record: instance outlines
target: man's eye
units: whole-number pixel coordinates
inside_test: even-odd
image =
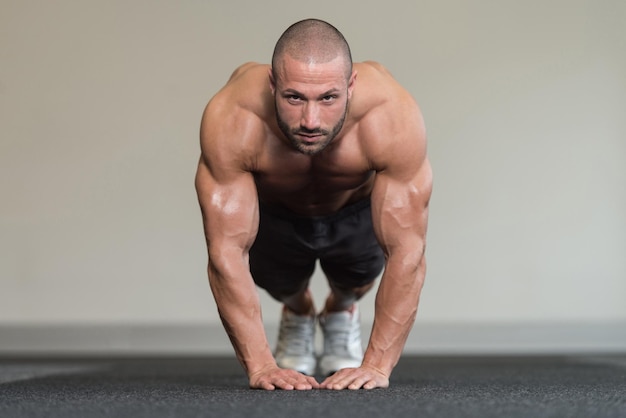
[[[327,102],[336,99],[336,96],[332,95],[328,95],[330,96],[326,96],[322,98],[322,100]]]

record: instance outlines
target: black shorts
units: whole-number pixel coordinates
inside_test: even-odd
[[[283,209],[260,204],[260,218],[258,234],[250,252],[250,269],[255,283],[273,295],[290,295],[302,289],[308,282],[315,269],[315,264],[318,259],[322,269],[330,282],[342,288],[360,287],[372,282],[381,272],[384,266],[384,255],[375,236],[372,225],[370,199],[366,199],[346,207],[334,214],[326,216],[310,217],[300,216]]]

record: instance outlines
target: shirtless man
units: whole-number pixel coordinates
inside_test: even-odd
[[[412,98],[381,65],[373,62],[352,63],[349,47],[340,32],[326,22],[308,18],[289,27],[277,42],[271,66],[252,63],[241,65],[206,107],[201,124],[201,155],[196,177],[196,187],[202,212],[209,257],[208,276],[219,314],[238,358],[248,376],[251,389],[368,389],[388,387],[390,374],[397,363],[416,315],[418,302],[425,275],[425,240],[432,175],[426,152],[425,130],[420,110]],[[276,352],[272,352],[265,333],[256,285],[284,304]],[[375,318],[368,346],[362,353],[357,300],[371,288],[384,267],[375,302]],[[318,315],[308,285],[318,259],[331,290]],[[318,365],[314,349],[314,334],[318,323],[323,332],[325,346]],[[319,372],[326,378],[320,384],[311,376]]]

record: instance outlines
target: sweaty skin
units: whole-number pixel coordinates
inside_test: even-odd
[[[264,389],[369,389],[389,386],[389,377],[400,356],[415,317],[425,274],[425,241],[432,175],[426,152],[425,129],[420,111],[414,100],[381,65],[373,62],[355,63],[349,81],[336,62],[321,63],[301,62],[287,58],[277,70],[278,80],[272,78],[269,65],[250,63],[240,66],[206,107],[201,124],[201,154],[196,177],[196,187],[202,212],[209,257],[208,272],[210,285],[223,323],[239,360],[248,375],[250,387]],[[341,370],[319,383],[312,377],[277,367],[264,330],[258,294],[249,269],[248,252],[255,239],[259,221],[258,202],[281,206],[301,215],[324,215],[371,196],[373,227],[387,260],[376,296],[374,325],[361,367]],[[339,124],[346,107],[345,122],[335,138],[324,148],[322,144],[328,138],[323,134]],[[289,140],[277,124],[276,108],[287,127],[302,128]]]

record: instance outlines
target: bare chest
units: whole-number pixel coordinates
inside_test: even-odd
[[[364,198],[370,194],[374,178],[374,172],[370,169],[365,161],[356,154],[342,153],[330,153],[311,157],[293,152],[286,152],[269,156],[259,165],[258,170],[254,173],[259,198],[267,203],[281,205],[299,213],[308,214],[315,214],[332,212],[350,203]]]
[[[260,171],[254,174],[257,186],[260,192],[265,193],[270,193],[275,195],[282,194],[303,193],[301,192],[314,193],[322,195],[335,192],[348,191],[359,187],[368,182],[374,172],[367,170],[341,170],[312,168],[306,169],[300,166],[292,166],[289,164],[283,164],[282,166]]]

